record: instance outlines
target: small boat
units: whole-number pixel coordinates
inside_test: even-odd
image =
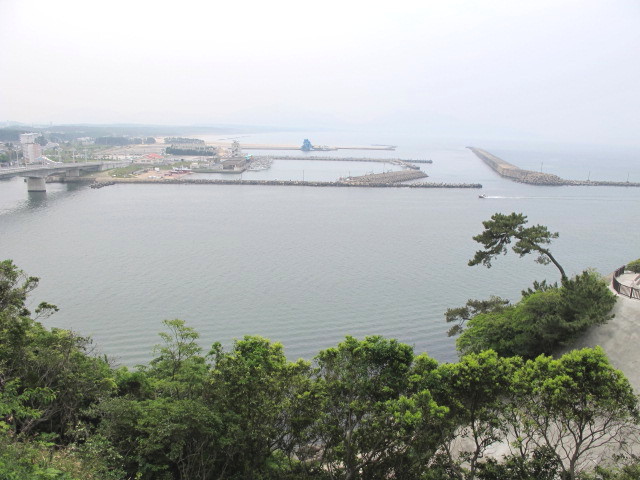
[[[487,195],[485,194],[480,194],[479,197],[481,199],[486,199],[487,197]]]

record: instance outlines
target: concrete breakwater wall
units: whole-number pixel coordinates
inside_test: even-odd
[[[287,160],[300,160],[323,161],[339,161],[362,162],[392,163],[397,162],[424,164],[430,164],[434,162],[432,160],[410,159],[390,158],[386,159],[362,157],[336,157],[296,155],[276,156],[264,156],[254,155],[253,158],[258,159]]]
[[[606,186],[629,187],[640,187],[640,182],[609,181],[602,181],[580,180],[566,180],[567,185],[574,186]]]
[[[313,181],[260,180],[237,180],[215,179],[147,179],[125,178],[114,178],[112,179],[105,179],[105,183],[115,184],[120,183],[145,184],[171,184],[200,185],[208,184],[211,185],[258,185],[283,186],[337,187],[384,188],[429,188],[482,189],[482,184],[450,183],[439,183],[423,182],[410,184],[394,183],[350,183],[338,181],[331,182]],[[104,183],[99,180],[96,183]]]
[[[567,185],[566,180],[555,175],[521,169],[484,150],[472,147],[468,147],[473,153],[481,159],[498,174],[502,176],[518,182],[537,185]]]
[[[551,174],[521,169],[484,150],[473,147],[467,147],[497,173],[502,176],[521,183],[536,185],[567,186],[613,186],[640,187],[640,182],[597,181],[585,180],[586,181],[564,179],[558,176]]]
[[[379,184],[382,183],[398,183],[427,177],[429,175],[419,170],[406,170],[375,174],[370,174],[354,177],[349,177],[343,180],[349,183]]]
[[[314,151],[355,150],[379,150],[392,151],[396,149],[396,146],[392,145],[374,145],[368,146],[347,145],[343,146],[327,146],[318,148]],[[242,143],[242,148],[246,150],[296,150],[300,151],[303,149],[298,145],[285,145],[263,144],[252,144]],[[208,145],[222,146],[226,146],[229,144],[222,144],[219,142],[207,142]]]

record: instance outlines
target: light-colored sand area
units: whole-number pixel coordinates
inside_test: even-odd
[[[612,364],[626,375],[636,392],[640,394],[640,300],[616,294],[618,298],[613,310],[615,317],[606,324],[591,329],[579,338],[571,345],[571,349],[600,346],[604,349]],[[625,274],[618,279],[624,284],[630,285],[637,274]],[[607,279],[611,283],[611,275]]]

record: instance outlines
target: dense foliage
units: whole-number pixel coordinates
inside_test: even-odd
[[[197,333],[180,320],[166,320],[152,362],[136,369],[116,368],[92,353],[89,340],[68,331],[44,328],[36,318],[56,311],[53,305],[42,303],[32,315],[24,303],[39,280],[24,275],[10,261],[0,262],[0,478],[115,479],[410,479],[432,480],[455,479],[576,479],[599,458],[598,445],[616,448],[632,439],[632,430],[638,423],[638,402],[626,378],[610,365],[602,349],[577,350],[557,359],[542,355],[534,359],[505,358],[490,350],[464,355],[457,364],[440,364],[425,354],[415,355],[411,346],[377,336],[359,340],[350,336],[336,346],[320,352],[313,362],[286,360],[282,345],[250,335],[225,348],[218,344],[203,352]],[[600,478],[623,478],[632,467],[594,472]],[[489,455],[498,446],[507,456]],[[590,284],[590,276],[574,281]]]
[[[459,351],[464,354],[492,349],[504,356],[520,355],[526,358],[534,358],[540,354],[555,352],[558,348],[566,345],[591,326],[606,323],[612,316],[610,312],[617,299],[597,273],[590,271],[585,272],[572,278],[564,280],[560,286],[555,285],[537,284],[534,288],[524,292],[523,298],[513,306],[497,296],[485,301],[470,300],[465,307],[450,309],[445,315],[447,322],[458,322],[449,332],[453,335],[462,332],[456,343]]]
[[[164,143],[167,144],[200,144],[204,145],[205,144],[204,140],[195,138],[181,137],[168,137],[164,138]]]
[[[178,147],[171,145],[172,146],[166,147],[165,152],[172,155],[200,156],[205,155],[215,155],[217,151],[215,147],[206,146],[198,147],[186,147],[178,146]]]
[[[629,263],[626,267],[627,270],[629,270],[634,273],[640,273],[640,258]]]
[[[95,144],[98,145],[119,146],[123,146],[132,144],[136,144],[143,143],[137,139],[133,139],[128,137],[122,136],[106,136],[100,137],[95,138]]]

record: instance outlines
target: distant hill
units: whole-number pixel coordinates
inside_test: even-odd
[[[66,140],[72,140],[76,138],[88,137],[126,136],[135,137],[162,136],[177,136],[199,134],[254,133],[276,131],[284,129],[270,126],[232,125],[156,125],[134,124],[72,124],[32,125],[18,124],[14,122],[3,122],[0,126],[0,141],[18,141],[20,133],[30,132],[58,134]]]

